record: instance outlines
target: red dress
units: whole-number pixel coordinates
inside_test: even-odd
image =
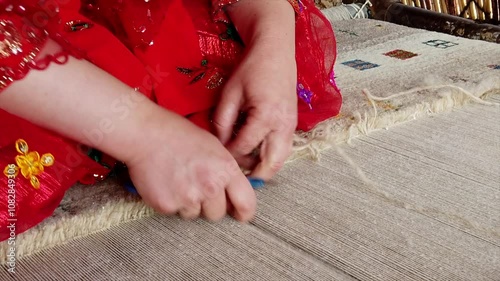
[[[0,0],[0,91],[33,70],[43,70],[51,63],[64,64],[69,55],[87,60],[111,74],[129,86],[136,89],[163,107],[189,118],[199,126],[210,130],[208,117],[215,104],[217,95],[241,58],[244,47],[224,8],[238,0],[68,0],[62,1]],[[109,172],[114,160],[99,156],[92,150],[52,132],[0,110],[0,168],[5,170],[0,179],[0,198],[8,198],[0,200],[0,241],[27,230],[51,215],[60,202],[66,190],[77,182],[91,184],[103,179]],[[334,82],[333,67],[336,55],[336,44],[331,26],[311,0],[290,1],[296,12],[296,57],[298,72],[297,92],[299,99],[298,109],[299,123],[297,129],[308,131],[318,123],[339,113],[342,98]],[[64,47],[62,52],[44,57],[36,56],[49,37]]]

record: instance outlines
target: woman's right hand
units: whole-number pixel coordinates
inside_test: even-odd
[[[141,136],[141,140],[135,148],[131,148],[132,153],[126,161],[133,182],[145,203],[164,214],[177,214],[186,219],[193,219],[201,215],[211,220],[217,220],[221,218],[229,211],[237,219],[241,221],[247,221],[254,217],[256,206],[256,199],[254,191],[233,157],[213,135],[197,127],[187,120],[177,115],[162,109],[152,110],[137,134]]]

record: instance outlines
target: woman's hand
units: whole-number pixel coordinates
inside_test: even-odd
[[[132,179],[140,195],[146,203],[162,213],[169,214],[179,213],[184,219],[192,219],[202,215],[211,220],[217,220],[223,217],[230,210],[235,218],[242,221],[249,221],[254,216],[256,201],[255,194],[248,181],[231,155],[214,136],[205,131],[200,129],[185,119],[161,109],[150,116],[148,123],[143,125],[143,142],[138,144],[134,157],[126,161]],[[230,207],[225,203],[230,202]]]
[[[268,180],[280,169],[291,152],[292,146],[293,134],[297,124],[297,106],[296,85],[297,73],[295,59],[295,37],[294,12],[291,6],[284,0],[243,0],[230,6],[228,11],[246,46],[246,55],[225,86],[213,120],[217,130],[219,139],[228,149],[240,165],[253,170],[251,176]],[[242,111],[246,116],[245,122],[233,140],[234,125]],[[260,147],[259,158],[254,157],[253,152]]]
[[[290,154],[292,147],[293,135],[297,122],[296,73],[296,67],[294,58],[286,55],[280,54],[280,50],[270,50],[265,46],[254,46],[247,54],[245,58],[225,86],[214,119],[219,138],[239,163],[246,168],[253,169],[252,176],[266,180],[270,179],[282,166]],[[232,140],[234,125],[240,113],[245,112],[246,118],[244,124]],[[259,158],[252,154],[260,145]]]

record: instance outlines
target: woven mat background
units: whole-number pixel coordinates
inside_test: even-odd
[[[444,84],[458,85],[466,88],[473,94],[479,96],[500,90],[500,48],[495,44],[470,40],[369,20],[353,20],[335,23],[339,52],[336,71],[338,83],[345,97],[345,105],[339,118],[323,123],[313,132],[297,136],[295,158],[329,147],[332,143],[345,142],[376,129],[384,128],[431,114],[448,110],[465,104],[470,100],[457,89],[444,88],[419,91],[390,101],[377,103],[377,114],[360,90],[367,88],[372,94],[383,96],[426,85],[438,86]],[[307,240],[308,252],[313,252],[321,258],[327,258],[335,249],[326,252],[321,246],[340,247],[347,241],[323,241],[321,237],[332,231],[341,231],[332,227],[343,221],[345,229],[344,238],[349,239],[359,231],[348,227],[351,223],[349,215],[342,218],[332,217],[334,213],[352,205],[352,201],[339,204],[343,199],[333,198],[334,194],[321,194],[318,190],[333,188],[332,183],[342,183],[346,187],[357,183],[354,175],[343,179],[331,178],[331,173],[337,173],[336,169],[349,170],[346,164],[329,168],[321,168],[334,155],[329,153],[318,163],[301,160],[301,165],[305,165],[316,173],[312,178],[324,177],[324,183],[308,187],[310,193],[304,192],[305,178],[294,183],[291,179],[297,176],[297,172],[278,177],[269,188],[273,193],[260,198],[261,212],[256,221],[264,225],[275,235],[288,229],[300,218],[305,221],[321,218],[320,222],[293,226],[293,232],[286,232],[292,236],[281,238],[291,243],[300,237]],[[95,186],[76,186],[71,189],[52,217],[33,229],[17,237],[16,251],[19,257],[35,253],[41,250],[127,221],[149,216],[154,213],[134,197],[129,195],[111,180]],[[361,220],[365,227],[370,225],[375,217],[383,220],[381,213],[391,216],[396,214],[383,207],[369,211],[373,218]],[[271,209],[272,204],[262,199],[283,200],[283,210]],[[0,242],[0,260],[5,261],[8,245]],[[304,198],[287,198],[296,193],[288,191],[293,184]],[[314,213],[294,214],[304,210],[305,206],[314,207]],[[384,54],[396,50],[403,50],[417,55],[410,58],[411,54],[397,51],[390,56]],[[383,238],[388,230],[382,230],[373,239]],[[391,253],[388,249],[381,247],[373,251]],[[373,155],[365,154],[361,159],[372,159]],[[320,228],[328,222],[332,228]],[[184,232],[182,227],[178,230],[174,226],[173,231]],[[270,221],[269,216],[279,216]],[[430,197],[432,190],[427,190]]]

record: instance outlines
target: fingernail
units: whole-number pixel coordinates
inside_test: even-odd
[[[264,187],[265,185],[265,181],[261,179],[252,177],[247,177],[251,185],[254,189],[259,189]]]

